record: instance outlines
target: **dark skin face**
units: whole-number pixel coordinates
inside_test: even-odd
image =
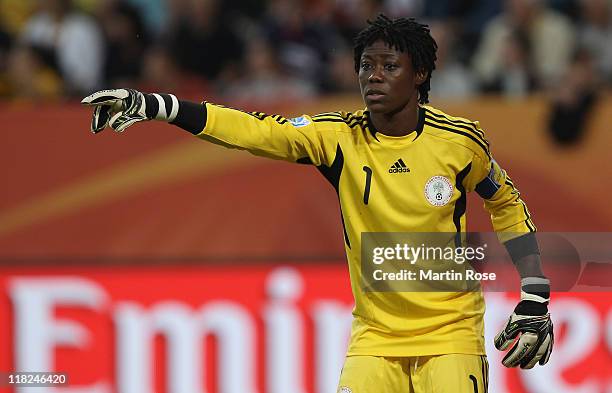
[[[418,119],[418,86],[427,79],[427,73],[423,70],[418,72],[413,69],[410,55],[389,47],[383,40],[379,40],[364,49],[361,58],[358,76],[362,96],[369,111],[371,119],[378,132],[391,136],[402,136],[411,133],[416,127]]]

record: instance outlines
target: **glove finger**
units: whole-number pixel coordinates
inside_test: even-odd
[[[109,125],[112,129],[117,130],[118,127],[120,127],[124,120],[122,118],[124,114],[121,110],[112,115],[109,120]]]
[[[506,335],[505,331],[501,331],[501,332],[497,334],[494,340],[494,344],[497,350],[503,351],[506,350],[509,346],[514,340],[514,338],[511,338]]]
[[[108,124],[110,117],[110,113],[111,107],[107,105],[104,105],[95,107],[93,114],[91,126],[91,131],[95,134],[100,132],[104,130]]]
[[[530,369],[534,367],[546,353],[548,350],[550,343],[550,339],[551,339],[549,335],[547,335],[543,342],[538,346],[532,350],[529,354],[524,357],[519,366],[523,369]]]
[[[138,122],[143,120],[144,119],[136,118],[132,118],[128,120],[121,122],[115,129],[115,131],[120,132],[122,132],[129,127],[134,124]]]
[[[529,352],[533,350],[533,346],[537,340],[537,335],[532,333],[523,333],[519,339],[513,347],[509,351],[503,359],[502,364],[507,367],[516,367]]]
[[[505,327],[495,336],[494,341],[495,346],[498,350],[502,351],[506,350],[519,334],[519,330],[516,329],[511,331],[509,335],[507,331],[508,326],[512,321],[511,317],[507,323]]]
[[[495,337],[495,348],[500,351],[504,351],[514,342],[514,338],[510,338],[505,335],[505,333],[501,333],[496,336]]]
[[[548,346],[544,355],[540,360],[539,363],[541,365],[545,365],[549,360],[553,349],[554,343],[554,334],[552,334],[552,330],[551,329],[550,340]]]
[[[129,91],[126,89],[110,89],[98,91],[82,99],[81,103],[85,105],[111,105],[116,103],[129,97]]]

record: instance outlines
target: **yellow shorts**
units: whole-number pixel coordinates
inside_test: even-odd
[[[488,389],[488,363],[485,355],[448,354],[446,355],[395,358],[391,357],[361,356],[350,356],[346,358],[339,382],[338,393],[486,393]]]

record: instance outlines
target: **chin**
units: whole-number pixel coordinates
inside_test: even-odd
[[[369,103],[366,102],[366,106],[369,112],[372,113],[384,113],[388,112],[388,108],[383,104],[379,102]]]

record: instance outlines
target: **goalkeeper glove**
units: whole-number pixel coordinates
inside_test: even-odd
[[[175,119],[179,108],[179,101],[174,95],[160,94],[145,94],[133,89],[111,89],[98,91],[84,98],[81,102],[82,104],[94,107],[91,129],[93,133],[98,133],[104,130],[108,126],[118,132],[122,132],[130,126],[138,122],[142,121],[155,119],[170,122]]]
[[[534,367],[536,363],[543,365],[548,362],[553,348],[554,341],[553,326],[547,307],[550,295],[550,283],[548,279],[537,277],[529,277],[521,280],[521,301],[516,307],[503,330],[497,334],[494,341],[495,347],[499,350],[504,351],[521,335],[502,360],[502,364],[507,367],[514,367],[519,366],[524,369],[529,369]]]

